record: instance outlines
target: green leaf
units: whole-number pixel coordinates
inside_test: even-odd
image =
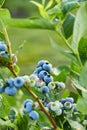
[[[28,127],[28,119],[29,121],[28,115],[24,115],[18,114],[17,117],[16,123],[18,130],[29,130]]]
[[[0,8],[1,8],[5,1],[6,0],[0,0]]]
[[[59,76],[55,76],[54,79],[55,80],[61,82],[66,82],[67,75],[65,70],[63,70],[57,75]]]
[[[43,5],[37,2],[33,1],[30,1],[37,6],[39,10],[40,14],[43,18],[49,19],[49,17],[46,12]]]
[[[11,16],[8,9],[0,9],[0,20],[6,19],[10,19],[11,17]]]
[[[79,82],[87,91],[87,62],[86,62],[81,72],[79,80]]]
[[[68,53],[70,52],[64,50],[61,46],[57,45],[59,44],[57,43],[56,42],[51,39],[53,38],[50,38],[50,42],[53,47],[60,53],[65,56],[75,61],[75,58],[72,53]]]
[[[18,130],[15,124],[11,123],[10,120],[6,121],[5,121],[1,119],[0,120],[0,126],[1,130],[7,130],[9,126],[12,130],[12,128],[16,130]]]
[[[47,4],[45,8],[45,10],[49,9],[52,5],[53,4],[53,0],[50,0]]]
[[[5,97],[5,96],[0,95],[0,117],[2,117],[2,118],[6,116],[7,116],[10,109],[9,103],[8,102],[6,98]]]
[[[80,41],[79,42],[78,49],[80,57],[82,62],[85,63],[87,60],[87,38],[82,37]]]
[[[78,99],[77,106],[78,110],[84,114],[87,114],[87,93],[83,92],[82,93],[83,97]]]
[[[8,19],[6,22],[6,19],[3,20],[5,25],[11,26],[14,27],[26,28],[29,29],[27,28],[36,29],[45,29],[54,30],[56,25],[56,24],[51,22],[51,21],[41,18],[29,19],[25,18],[27,19]]]
[[[70,120],[68,120],[69,123],[71,127],[72,128],[76,130],[85,130],[85,129],[81,124],[76,121]]]
[[[63,23],[62,27],[65,38],[69,38],[72,34],[73,33],[73,29],[75,18],[75,16],[70,13],[68,14],[67,15]]]
[[[69,12],[74,9],[78,8],[80,5],[77,1],[69,1],[71,0],[62,2],[62,10],[65,15],[67,12]]]
[[[85,4],[81,4],[81,6],[77,13],[74,26],[73,35],[72,46],[75,51],[78,51],[78,45],[80,40],[83,36],[86,37],[87,35],[87,21],[86,23],[87,19],[87,3],[83,3]]]

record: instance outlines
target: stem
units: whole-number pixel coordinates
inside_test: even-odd
[[[3,31],[7,45],[9,56],[10,54],[10,59],[12,62],[12,54],[11,45],[8,35],[7,31],[5,27],[3,27]]]

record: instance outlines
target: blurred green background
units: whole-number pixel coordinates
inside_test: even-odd
[[[37,62],[42,59],[43,59],[47,60],[53,64],[53,66],[58,66],[62,64],[67,64],[67,62],[68,60],[63,56],[58,53],[51,45],[49,39],[49,37],[52,37],[57,43],[62,44],[62,42],[61,40],[55,32],[47,31],[48,30],[32,29],[28,29],[12,28],[7,27],[10,40],[12,44],[13,53],[15,53],[18,57],[18,64],[20,68],[21,71],[19,72],[22,74],[28,74],[32,73],[32,72],[35,68],[37,66]],[[14,1],[10,0],[6,0],[3,6],[3,8],[8,8],[10,12],[12,17],[19,18],[30,17],[35,16],[39,16],[38,9],[28,0],[16,0]],[[39,1],[41,0],[36,0]]]

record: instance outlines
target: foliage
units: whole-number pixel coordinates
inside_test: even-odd
[[[0,124],[1,130],[18,130],[16,129],[36,130],[40,129],[41,130],[47,129],[52,130],[52,129],[59,130],[86,130],[87,128],[87,85],[86,73],[87,69],[87,34],[86,36],[87,29],[87,25],[86,21],[87,17],[87,0],[61,0],[63,1],[57,0],[53,1],[53,0],[48,1],[42,0],[41,2],[31,1],[31,3],[38,7],[40,17],[25,18],[19,19],[12,18],[8,9],[3,9],[2,6],[5,0],[1,0],[0,3],[0,67],[5,69],[6,67],[10,72],[10,76],[4,76],[1,72],[0,75]],[[50,38],[50,42],[53,47],[59,52],[63,55],[69,58],[70,64],[68,65],[63,65],[55,68],[47,61],[43,60],[39,61],[35,70],[31,75],[18,76],[19,74],[19,70],[21,71],[17,64],[17,59],[16,55],[12,53],[11,45],[8,34],[6,28],[7,26],[12,27],[24,28],[31,29],[45,29],[56,32],[63,42],[66,47],[54,41],[52,37]],[[26,95],[31,100],[27,99],[25,104],[21,111],[12,110],[6,98],[6,94],[10,96],[15,95],[20,88],[25,96]],[[67,88],[65,88],[65,83],[67,87],[67,82],[69,82]],[[8,75],[8,71],[4,72]],[[33,111],[33,115],[29,113]],[[6,44],[6,49],[5,47]],[[77,108],[76,106],[77,103]]]

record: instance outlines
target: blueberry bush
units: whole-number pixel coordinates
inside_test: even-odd
[[[29,1],[33,4],[38,8],[40,16],[36,17],[19,19],[13,18],[11,16],[9,10],[2,7],[5,0],[1,0],[0,3],[0,65],[1,69],[8,69],[4,73],[0,73],[0,130],[87,130],[87,71],[87,0],[48,0],[50,1],[42,0],[39,2],[33,1],[35,0]],[[9,39],[9,36],[7,32],[7,26],[11,27],[15,27],[31,29],[45,29],[56,32],[63,42],[65,46],[61,45],[59,42],[55,42],[53,38],[49,36],[50,42],[51,44],[56,50],[69,59],[69,65],[63,65],[55,67],[48,61],[43,59],[37,62],[36,67],[30,75],[24,74],[26,75],[19,75],[19,68],[20,68],[17,64],[17,56],[12,51],[11,43]],[[6,97],[8,96],[12,97],[9,99],[15,102],[13,96],[18,94],[18,91],[22,91],[27,98],[21,103],[21,107],[19,111],[16,106],[12,107],[9,105],[9,102]]]

